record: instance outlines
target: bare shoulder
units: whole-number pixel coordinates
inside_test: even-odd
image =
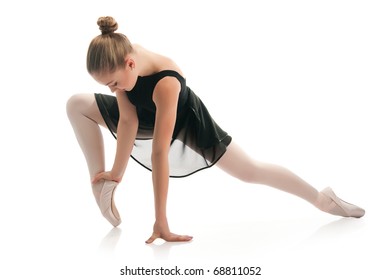
[[[153,100],[156,104],[157,105],[164,103],[165,104],[177,104],[178,99],[181,88],[180,82],[176,78],[168,76],[163,78],[162,78],[156,85],[152,96]]]
[[[133,48],[140,53],[144,53],[144,55],[149,61],[151,65],[152,70],[152,73],[159,72],[165,70],[172,70],[177,72],[182,76],[184,77],[184,74],[180,68],[176,63],[174,60],[169,57],[147,49],[140,45],[134,43]]]

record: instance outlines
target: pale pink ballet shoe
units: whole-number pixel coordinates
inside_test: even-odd
[[[328,210],[327,212],[334,215],[337,215],[345,217],[352,217],[359,218],[365,215],[365,210],[355,205],[349,203],[338,198],[330,187],[328,187],[321,191],[321,193],[328,197],[332,199],[333,203],[334,201],[336,205],[334,208]]]
[[[105,180],[100,194],[99,203],[99,207],[103,216],[115,227],[117,227],[121,222],[121,220],[118,212],[115,206],[113,207],[112,208],[113,202],[113,196],[118,183],[113,181]]]

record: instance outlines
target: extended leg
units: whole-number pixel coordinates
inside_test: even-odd
[[[323,211],[327,212],[334,215],[360,217],[364,215],[364,210],[354,205],[345,202],[336,197],[331,191],[327,189],[321,192],[317,191],[315,188],[293,173],[283,167],[271,164],[259,162],[252,159],[238,146],[233,141],[229,146],[224,156],[218,161],[217,166],[231,175],[245,182],[252,183],[262,184],[270,186],[292,194],[304,199]]]
[[[102,134],[99,125],[106,127],[106,125],[100,113],[93,94],[78,94],[72,96],[67,103],[67,114],[73,128],[75,135],[85,157],[87,164],[90,178],[93,178],[96,174],[105,170],[104,146]],[[120,219],[119,215],[112,198],[113,192],[116,186],[116,183],[110,182],[105,182],[103,180],[91,185],[96,201],[101,209],[103,215],[115,214],[116,220]],[[106,205],[107,201],[112,203],[112,211],[109,211],[109,206]],[[114,220],[110,221],[113,225],[118,224]],[[105,214],[107,210],[109,214]]]

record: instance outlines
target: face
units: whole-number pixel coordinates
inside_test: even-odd
[[[135,66],[133,61],[127,59],[125,68],[120,68],[115,71],[111,73],[107,73],[97,74],[99,73],[92,74],[92,77],[98,82],[110,88],[111,92],[115,92],[117,90],[128,91],[132,90],[135,85],[138,76],[134,70]]]

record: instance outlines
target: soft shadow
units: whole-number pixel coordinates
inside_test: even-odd
[[[114,226],[102,240],[99,246],[99,251],[103,253],[113,253],[119,240],[122,232],[121,228],[115,227]]]
[[[168,260],[169,258],[171,249],[174,247],[187,245],[192,243],[192,241],[186,242],[165,242],[165,241],[161,244],[155,244],[157,243],[148,244],[149,247],[152,248],[154,258],[157,260]]]
[[[311,235],[306,241],[314,241],[323,239],[336,238],[341,238],[342,236],[346,236],[351,234],[361,229],[366,225],[364,219],[350,218],[342,218],[331,222],[322,226]]]

